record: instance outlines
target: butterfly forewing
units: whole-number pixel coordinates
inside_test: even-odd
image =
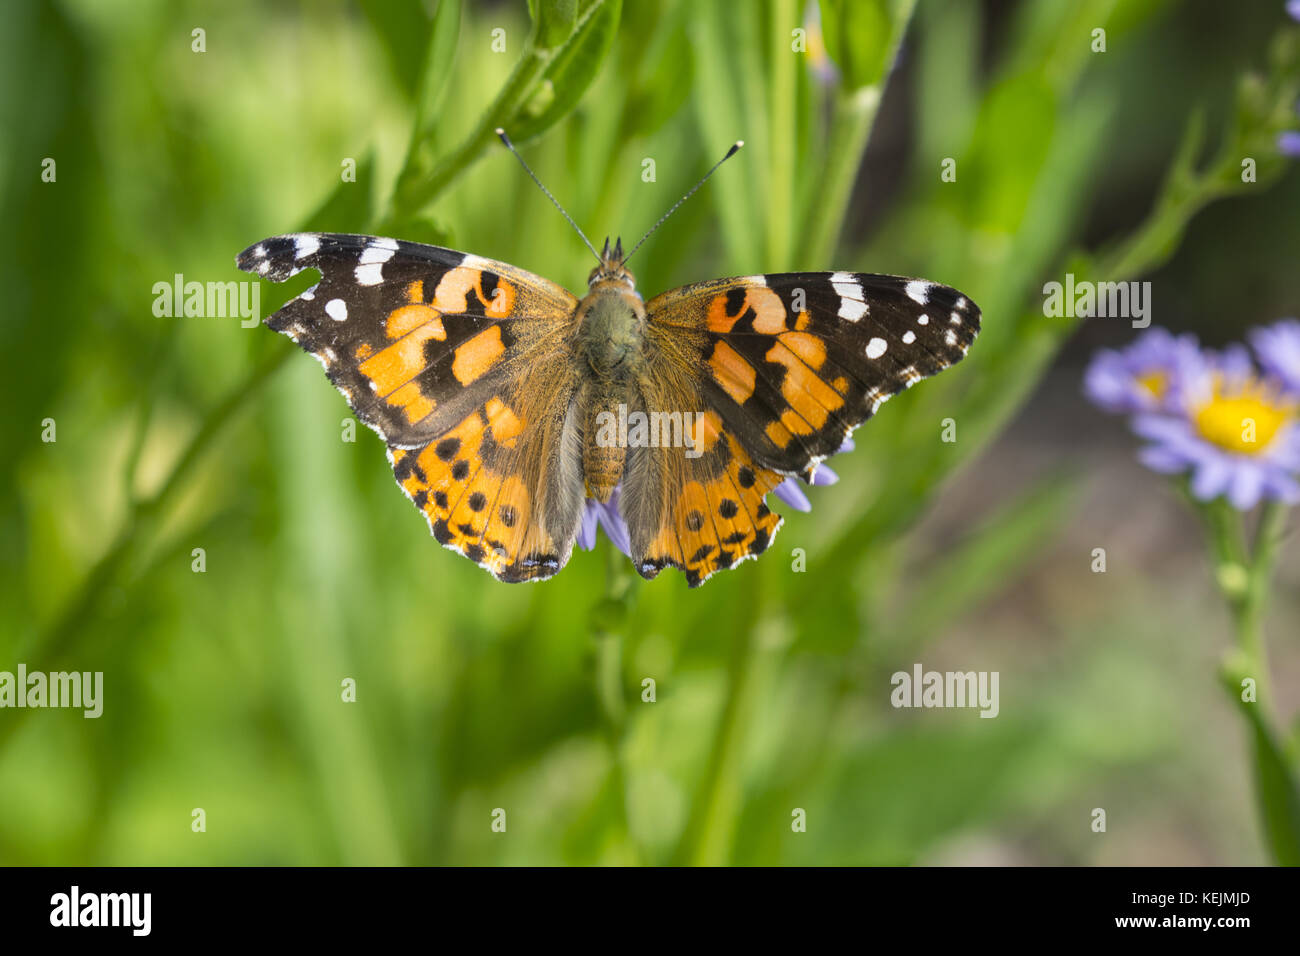
[[[716,410],[758,464],[784,474],[802,474],[831,453],[889,397],[961,360],[979,331],[979,309],[957,290],[927,281],[894,276],[841,272],[774,274],[704,282],[665,293],[646,305],[654,341],[689,335],[699,341],[702,401]]]
[[[241,269],[280,282],[307,268],[320,270],[321,281],[268,318],[265,323],[316,356],[357,415],[384,438],[398,483],[425,515],[437,540],[505,580],[535,580],[555,574],[569,557],[580,518],[583,493],[581,474],[560,463],[576,461],[571,431],[566,435],[564,411],[579,383],[564,353],[577,300],[560,286],[509,265],[437,247],[369,236],[306,233],[269,238],[247,249],[236,260]]]

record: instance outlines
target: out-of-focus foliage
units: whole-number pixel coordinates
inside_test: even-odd
[[[904,863],[934,858],[971,833],[1008,832],[1054,863],[1096,860],[1085,819],[1097,780],[1132,772],[1179,743],[1167,716],[1186,704],[1149,641],[1163,627],[1126,604],[1123,632],[1101,638],[1070,621],[1056,622],[1070,665],[1017,682],[1008,651],[967,646],[958,669],[1004,672],[1001,716],[891,710],[888,682],[1031,566],[1074,500],[1070,473],[973,514],[942,548],[908,534],[938,494],[1022,406],[1072,327],[1041,315],[1040,285],[1069,267],[1081,278],[1133,279],[1163,264],[1205,202],[1239,191],[1240,151],[1259,153],[1259,195],[1285,170],[1265,155],[1295,92],[1297,35],[1260,13],[1251,57],[1214,75],[1228,91],[1248,66],[1235,106],[1189,94],[1176,105],[1185,145],[1156,159],[1170,173],[1136,214],[1098,225],[1091,213],[1115,205],[1116,130],[1134,108],[1167,118],[1166,87],[1140,88],[1184,5],[1162,0],[1000,4],[882,2],[534,0],[527,4],[232,4],[68,0],[0,8],[5,318],[0,333],[7,415],[0,419],[0,669],[104,671],[107,699],[98,721],[67,711],[0,711],[0,863]],[[690,592],[672,572],[644,583],[600,547],[544,585],[506,586],[437,546],[394,484],[376,435],[340,440],[348,410],[314,364],[279,337],[231,319],[155,318],[154,282],[239,280],[232,257],[253,240],[302,227],[394,233],[504,259],[578,289],[590,266],[585,249],[491,133],[508,128],[544,182],[592,236],[638,236],[738,138],[748,145],[637,254],[644,294],[715,275],[827,268],[923,275],[963,289],[984,308],[984,332],[964,365],[892,401],[835,463],[843,481],[788,522],[767,555]],[[899,150],[887,189],[862,168],[876,141]],[[263,315],[312,281],[261,286]],[[1227,862],[1257,862],[1259,848],[1221,847]],[[57,160],[57,182],[40,181],[42,158]],[[1107,30],[1108,53],[1089,50],[1095,28]],[[808,832],[791,832],[794,808],[807,811]],[[40,441],[44,418],[57,422],[57,443]],[[190,832],[196,807],[207,811],[207,832]],[[939,440],[946,418],[956,421],[958,442]],[[944,158],[956,160],[956,182],[940,180]],[[341,702],[344,680],[356,680],[356,703]],[[506,810],[507,833],[492,831],[494,809]]]

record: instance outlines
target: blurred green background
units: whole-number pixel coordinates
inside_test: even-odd
[[[1295,122],[1298,30],[1281,5],[1125,0],[798,2],[539,0],[532,4],[62,1],[0,7],[4,254],[0,259],[4,469],[0,469],[0,669],[104,671],[105,712],[0,710],[0,862],[8,864],[358,864],[857,863],[1254,864],[1268,861],[1255,818],[1245,734],[1214,675],[1229,632],[1195,526],[1160,478],[1137,467],[1123,425],[1086,407],[1079,372],[1092,348],[1129,341],[1127,322],[1043,318],[1041,284],[1062,277],[1153,280],[1156,323],[1226,342],[1300,304],[1300,175],[1275,153],[1276,133]],[[748,147],[646,244],[635,268],[643,294],[718,275],[827,268],[921,275],[959,287],[984,308],[984,331],[964,365],[892,401],[835,463],[840,485],[811,491],[812,513],[791,513],[769,553],[690,592],[677,574],[632,581],[605,541],[546,584],[506,586],[438,546],[394,484],[376,435],[340,440],[347,407],[313,362],[280,337],[230,318],[155,318],[154,282],[239,280],[234,254],[260,238],[309,226],[438,242],[514,263],[580,290],[591,262],[580,242],[489,132],[499,123],[588,234],[638,236],[738,137]],[[999,671],[1002,712],[892,710],[889,676],[918,662],[928,669]],[[1300,706],[1300,547],[1289,539],[1269,623],[1279,710]],[[315,280],[261,286],[263,315]],[[1108,573],[1089,571],[1094,547],[1107,548]],[[1258,181],[1241,183],[1241,158],[1257,160]],[[1090,830],[1095,807],[1108,810],[1107,833]],[[957,442],[939,441],[944,418],[956,420]]]

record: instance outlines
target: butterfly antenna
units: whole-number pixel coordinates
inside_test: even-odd
[[[712,166],[697,184],[693,187],[666,212],[643,236],[623,259],[623,263],[627,262],[635,252],[667,219],[707,181],[720,166],[734,155],[744,144],[744,140],[738,140],[732,145],[724,156]]]
[[[579,235],[587,247],[598,260],[603,262],[600,255],[576,223],[558,201],[541,182],[523,158],[515,148],[505,131],[500,127],[494,131],[504,144],[515,156],[528,174],[545,195],[550,200]]]

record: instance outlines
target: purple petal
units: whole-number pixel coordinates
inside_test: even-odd
[[[607,505],[598,505],[596,513],[601,527],[617,548],[626,556],[631,557],[630,550],[630,536],[625,522],[618,508],[620,493],[617,487]]]
[[[1228,493],[1229,502],[1238,510],[1245,511],[1252,509],[1259,502],[1264,486],[1264,474],[1261,468],[1251,463],[1241,462],[1234,471]]]
[[[1300,394],[1300,319],[1282,319],[1270,325],[1252,330],[1248,337],[1260,365],[1271,375],[1279,380],[1288,392]]]
[[[576,544],[584,550],[590,551],[595,549],[597,522],[597,503],[588,498],[584,503],[584,507],[576,540]]]
[[[1286,4],[1286,12],[1295,20],[1300,21],[1300,0],[1289,0]]]
[[[856,445],[851,437],[846,437],[840,447],[835,454],[847,453],[855,450]]]
[[[1286,156],[1294,158],[1300,158],[1300,132],[1292,131],[1287,131],[1280,134],[1278,138],[1277,145],[1279,152]]]
[[[1228,489],[1232,481],[1232,469],[1223,458],[1214,457],[1203,461],[1193,474],[1191,489],[1193,496],[1199,500],[1206,501],[1219,497]]]
[[[798,511],[805,512],[811,511],[811,503],[797,482],[792,478],[787,478],[773,490],[776,496],[786,504]]]
[[[1267,497],[1281,501],[1288,504],[1294,504],[1300,500],[1300,483],[1281,471],[1271,470],[1264,477],[1264,490]]]
[[[839,481],[839,476],[827,465],[823,463],[817,466],[810,484],[813,486],[827,486],[835,484]]]
[[[1154,471],[1165,474],[1177,474],[1187,469],[1188,463],[1186,458],[1160,446],[1150,446],[1140,450],[1138,454],[1139,461],[1147,467]]]

